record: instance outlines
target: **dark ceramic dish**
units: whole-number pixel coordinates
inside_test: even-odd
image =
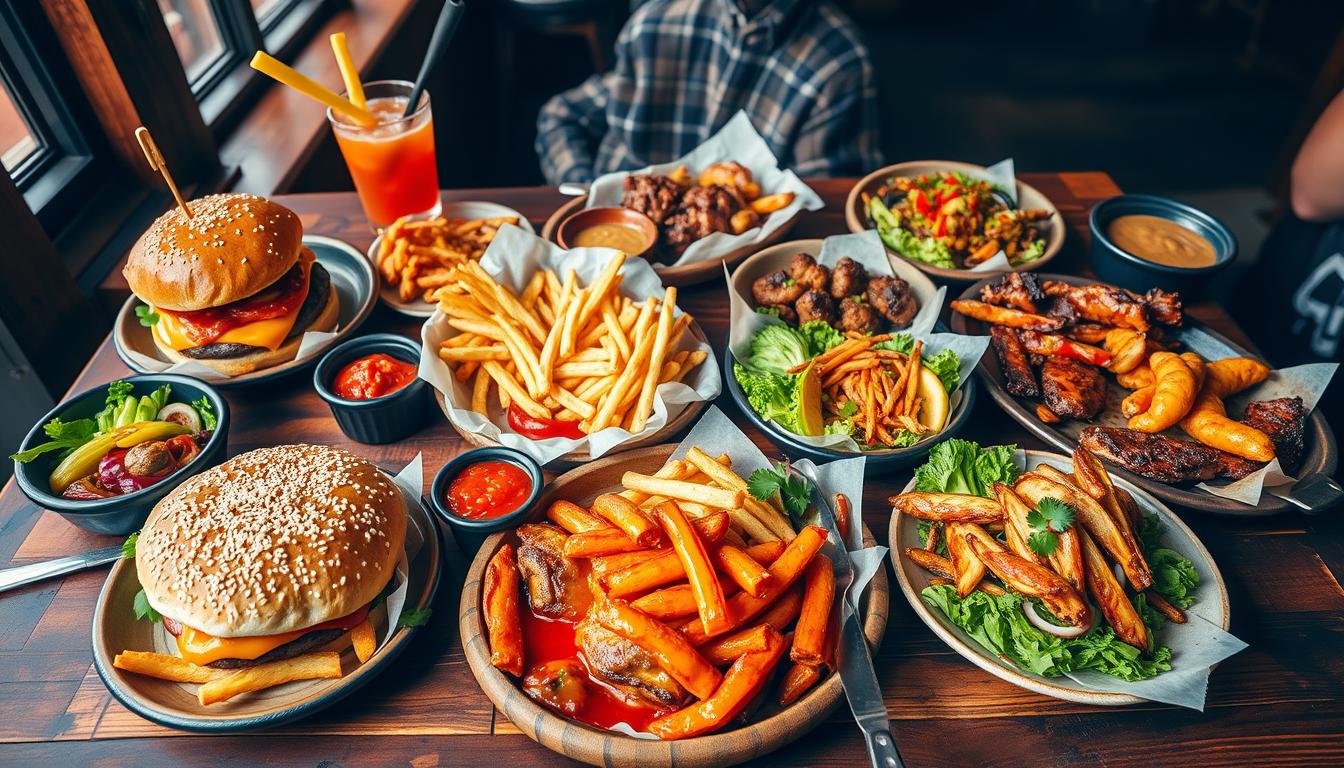
[[[1229,229],[1215,218],[1187,204],[1159,196],[1134,194],[1109,198],[1093,207],[1089,217],[1091,263],[1100,280],[1141,293],[1155,287],[1163,290],[1180,292],[1187,301],[1195,299],[1210,279],[1234,260],[1237,254],[1237,240]],[[1150,215],[1170,220],[1200,235],[1213,246],[1216,256],[1215,264],[1196,268],[1177,267],[1154,263],[1122,250],[1111,241],[1106,233],[1111,222],[1123,215]]]
[[[187,403],[205,396],[211,404],[217,417],[216,428],[195,459],[150,487],[131,493],[97,500],[71,500],[50,493],[48,482],[50,474],[58,463],[59,452],[48,453],[26,464],[14,463],[15,478],[23,493],[36,505],[56,512],[74,525],[98,534],[125,535],[139,529],[156,503],[187,478],[220,463],[225,457],[230,419],[228,404],[216,389],[197,379],[175,374],[144,374],[121,379],[134,385],[134,393],[137,397],[147,395],[163,384],[172,385],[171,401]],[[38,421],[19,446],[21,452],[47,440],[42,426],[57,416],[66,421],[92,417],[104,407],[108,384],[102,384],[85,391],[58,405]]]
[[[724,348],[723,361],[725,385],[734,402],[752,424],[763,431],[792,458],[805,457],[817,462],[827,462],[861,456],[865,458],[867,475],[909,467],[921,461],[935,445],[957,435],[968,419],[975,401],[977,383],[975,377],[969,376],[957,391],[960,395],[958,402],[951,407],[946,424],[941,432],[908,448],[859,452],[814,446],[800,440],[798,436],[769,420],[764,419],[751,408],[741,387],[733,373],[734,358],[730,349]]]
[[[340,397],[331,390],[330,385],[343,367],[359,358],[370,354],[383,353],[418,367],[421,350],[420,343],[392,332],[359,337],[345,342],[326,352],[314,370],[313,385],[320,397],[326,401],[343,433],[352,439],[365,444],[383,444],[397,441],[417,431],[425,424],[429,397],[428,382],[418,378],[407,385],[384,396],[368,400],[352,400]]]
[[[581,231],[597,225],[608,224],[615,224],[627,227],[640,232],[645,244],[643,250],[627,255],[634,256],[643,256],[656,244],[658,236],[657,226],[649,217],[635,210],[619,207],[585,209],[577,211],[561,222],[556,231],[557,244],[568,250],[574,247],[574,240]]]
[[[540,465],[531,457],[521,451],[501,446],[474,449],[460,454],[444,465],[437,473],[430,489],[429,502],[434,513],[450,527],[460,548],[465,554],[472,555],[490,535],[506,529],[512,529],[526,520],[542,493],[545,482]],[[451,482],[469,465],[492,460],[511,463],[526,472],[532,483],[532,489],[526,501],[512,512],[495,518],[476,520],[459,517],[448,509],[446,497]]]

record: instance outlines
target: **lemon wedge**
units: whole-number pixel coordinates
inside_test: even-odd
[[[918,393],[920,400],[920,410],[918,414],[918,420],[920,424],[935,432],[941,431],[946,423],[949,414],[950,404],[949,397],[939,377],[928,368],[921,366]]]

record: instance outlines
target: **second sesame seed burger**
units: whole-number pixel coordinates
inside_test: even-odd
[[[166,629],[176,637],[180,657],[194,664],[219,668],[239,668],[287,658],[319,649],[365,620],[372,604],[389,585],[404,547],[407,524],[406,503],[397,487],[370,462],[339,449],[309,445],[287,445],[250,451],[189,479],[156,504],[135,544],[135,564],[145,601],[161,616]]]
[[[147,305],[138,310],[142,323],[151,326],[153,340],[161,352],[172,361],[195,360],[229,375],[240,375],[292,360],[296,355],[304,332],[333,330],[338,321],[339,304],[328,273],[302,243],[303,228],[296,214],[275,202],[250,194],[218,194],[191,201],[191,218],[176,206],[158,218],[133,246],[123,272],[132,291]]]

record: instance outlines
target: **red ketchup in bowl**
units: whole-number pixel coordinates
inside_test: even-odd
[[[496,518],[513,512],[526,502],[532,491],[532,481],[527,472],[516,465],[506,461],[490,460],[470,465],[460,472],[452,481],[446,494],[447,508],[456,516],[471,520],[480,520]]]

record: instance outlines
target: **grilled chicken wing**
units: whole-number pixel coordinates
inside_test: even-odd
[[[1003,521],[1003,509],[995,500],[967,494],[908,492],[888,498],[893,507],[905,514],[921,519],[948,522],[965,522],[983,524]]]
[[[1231,455],[1194,441],[1173,438],[1158,434],[1150,434],[1128,429],[1091,426],[1085,429],[1079,437],[1079,444],[1102,458],[1137,474],[1166,483],[1177,483],[1209,480],[1218,477],[1237,479],[1257,470],[1260,465]]]
[[[741,201],[733,190],[727,187],[715,185],[706,187],[693,187],[684,191],[678,209],[667,218],[665,224],[664,239],[667,246],[679,256],[692,243],[713,233],[731,231],[731,215],[742,208]]]
[[[1168,292],[1153,287],[1144,295],[1143,300],[1153,321],[1164,325],[1177,326],[1183,322],[1183,306],[1178,293]]]
[[[816,320],[820,320],[833,325],[836,321],[836,310],[834,302],[828,293],[812,288],[802,295],[795,304],[799,322],[804,323]]]
[[[840,300],[839,319],[838,329],[844,332],[852,331],[867,335],[877,330],[880,319],[877,313],[871,305],[854,296],[847,296]]]
[[[1023,594],[1040,599],[1054,616],[1072,626],[1086,626],[1091,620],[1090,611],[1082,595],[1058,574],[1046,567],[1027,560],[1007,550],[994,539],[981,530],[978,535],[972,533],[967,535],[967,541],[975,555],[1000,579],[1011,588]]]
[[[1065,323],[1065,317],[1051,317],[1009,308],[999,307],[979,301],[969,300],[955,300],[950,303],[952,309],[974,319],[994,325],[1001,325],[1016,328],[1043,331],[1054,331],[1060,329]]]
[[[1263,432],[1270,437],[1281,464],[1287,470],[1294,469],[1304,453],[1304,438],[1305,420],[1308,414],[1300,397],[1251,402],[1247,407],[1242,423]]]
[[[1006,389],[1012,394],[1023,397],[1037,398],[1040,394],[1035,374],[1016,330],[1008,327],[995,325],[990,327],[991,344],[998,359],[1005,382]]]
[[[790,263],[790,275],[795,282],[807,290],[829,291],[831,275],[830,270],[823,265],[818,264],[810,254],[801,252],[794,255]]]
[[[847,297],[860,296],[865,294],[869,277],[864,265],[847,256],[840,258],[831,274],[830,294],[837,300],[841,300]]]
[[[867,300],[878,312],[898,328],[908,326],[917,313],[919,306],[908,283],[901,278],[882,276],[870,278],[866,288]]]
[[[1061,310],[1065,309],[1074,317],[1106,325],[1131,328],[1140,331],[1147,331],[1151,324],[1147,305],[1121,289],[1102,284],[1093,284],[1082,286],[1073,286],[1057,281],[1045,281],[1042,286],[1045,293],[1060,300]]]
[[[1111,567],[1086,530],[1078,533],[1085,565],[1087,587],[1107,621],[1121,641],[1142,650],[1147,650],[1149,642],[1147,629],[1126,593],[1112,572]]]
[[[567,534],[561,529],[551,524],[524,524],[517,529],[520,545],[517,551],[518,567],[524,579],[530,605],[536,613],[552,618],[575,621],[585,615],[592,602],[591,593],[577,561],[563,556],[563,548]]]
[[[687,692],[680,684],[659,666],[649,654],[628,640],[608,630],[591,617],[586,617],[575,625],[575,641],[588,665],[592,675],[622,692],[633,703],[643,702],[661,708],[676,708],[687,698]]]
[[[1104,405],[1106,389],[1105,381],[1099,369],[1069,358],[1049,356],[1041,369],[1041,390],[1045,404],[1054,414],[1080,420],[1087,420],[1096,416]]]
[[[1138,590],[1152,585],[1152,574],[1134,537],[1123,531],[1097,501],[1072,484],[1047,477],[1036,470],[1020,476],[1014,489],[1031,504],[1036,505],[1044,498],[1054,498],[1074,508],[1076,521],[1080,523],[1092,534],[1099,544],[1123,568],[1128,580]]]
[[[983,302],[997,306],[1014,308],[1027,313],[1038,314],[1046,298],[1038,279],[1033,273],[1015,272],[1009,272],[981,288],[980,297]]]
[[[768,306],[790,305],[800,297],[806,289],[794,281],[786,271],[779,270],[760,277],[753,282],[752,289],[753,296],[758,306],[770,305]]]
[[[656,224],[661,226],[670,215],[678,208],[685,189],[664,175],[651,174],[627,176],[623,184],[623,195],[621,206],[640,212],[649,217]]]

